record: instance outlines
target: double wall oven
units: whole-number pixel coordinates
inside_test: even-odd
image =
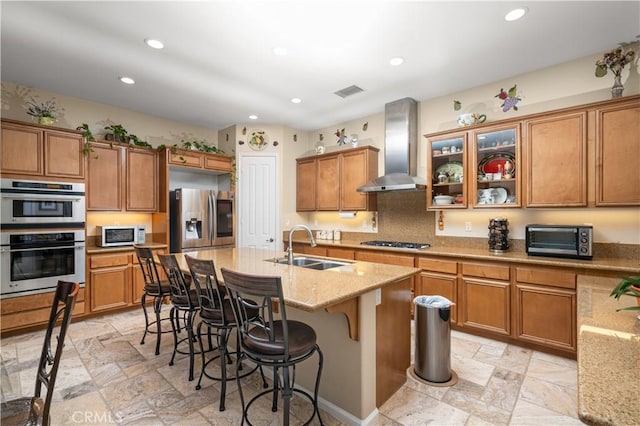
[[[5,298],[54,291],[58,280],[74,281],[85,285],[85,220],[86,216],[85,195],[85,187],[83,183],[4,179],[0,180],[1,212],[0,255],[1,277],[0,297]]]

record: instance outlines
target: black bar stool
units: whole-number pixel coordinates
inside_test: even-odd
[[[192,279],[198,294],[200,309],[199,313],[200,321],[197,327],[197,334],[200,344],[200,351],[202,355],[202,370],[196,387],[198,391],[201,387],[201,382],[204,376],[221,382],[220,411],[225,411],[226,385],[227,381],[246,377],[261,366],[257,365],[245,373],[240,374],[241,366],[236,369],[236,375],[231,377],[227,375],[226,363],[231,364],[232,360],[227,345],[231,331],[235,329],[237,334],[237,325],[225,287],[221,285],[217,277],[213,260],[202,260],[185,255],[185,259],[189,267]],[[202,335],[203,326],[208,328],[209,342],[209,348],[212,344],[210,338],[211,334],[216,335],[218,354],[206,361]],[[207,372],[207,367],[218,358],[220,362],[221,376],[217,377]],[[248,315],[255,319],[258,315],[257,303],[253,302],[253,307],[248,308]],[[236,360],[240,359],[240,347],[238,346],[235,352]],[[264,387],[267,387],[266,379],[260,367]]]
[[[313,412],[305,424],[309,424],[316,415],[321,425],[323,424],[318,407],[318,392],[323,365],[323,354],[316,342],[317,337],[314,329],[303,322],[287,319],[282,289],[281,276],[259,276],[245,274],[223,268],[221,270],[239,330],[242,354],[257,365],[272,367],[274,372],[274,387],[255,396],[245,405],[240,380],[238,385],[243,411],[242,424],[246,420],[249,425],[248,412],[250,407],[258,398],[273,392],[272,411],[277,411],[278,391],[281,391],[284,405],[283,414],[283,425],[289,425],[290,399],[294,391],[309,399],[313,406]],[[313,396],[301,389],[295,389],[295,369],[297,364],[311,357],[314,353],[318,354],[319,362]],[[256,307],[252,299],[262,300],[260,307],[261,316],[251,319],[251,312]],[[280,319],[276,319],[275,304],[280,308]],[[278,373],[279,369],[282,374],[282,381]],[[239,368],[240,361],[236,364]]]
[[[174,340],[174,350],[169,365],[173,365],[177,353],[189,355],[189,381],[194,380],[194,357],[196,353],[194,346],[196,339],[193,327],[194,319],[200,308],[197,292],[192,288],[180,269],[174,254],[164,255],[159,254],[157,256],[168,279],[171,291],[171,301],[172,305],[170,316]],[[186,333],[186,337],[178,339],[178,334],[181,330],[180,323],[180,319],[182,319]],[[179,347],[186,342],[188,346],[188,351],[186,352]]]
[[[169,320],[169,318],[161,319],[160,317],[162,304],[170,294],[170,286],[168,282],[160,280],[153,255],[152,249],[147,247],[135,247],[135,252],[142,271],[145,284],[143,293],[141,297],[141,304],[145,319],[145,329],[140,344],[144,344],[147,333],[156,334],[156,342],[155,355],[159,354],[161,339],[161,334],[171,332],[173,330],[162,330],[162,321]],[[155,320],[150,322],[147,311],[146,301],[147,297],[152,297]],[[155,330],[150,329],[155,326]]]

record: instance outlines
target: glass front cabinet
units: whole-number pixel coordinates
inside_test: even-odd
[[[469,196],[469,204],[475,208],[516,207],[521,207],[520,175],[521,171],[520,150],[520,124],[511,124],[507,126],[484,127],[470,132],[471,156],[470,160],[471,182]]]
[[[467,193],[467,161],[468,155],[467,132],[460,132],[432,138],[427,138],[427,177],[430,181],[431,196],[426,197],[427,209],[446,209],[467,208],[468,204]]]

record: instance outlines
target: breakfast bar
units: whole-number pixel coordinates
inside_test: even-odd
[[[259,248],[230,248],[196,251],[187,254],[193,257],[213,260],[220,280],[222,267],[248,274],[281,276],[288,318],[303,321],[314,328],[318,336],[318,343],[325,355],[324,367],[320,385],[320,405],[335,416],[349,423],[363,423],[377,416],[377,409],[406,381],[406,371],[410,364],[410,324],[408,316],[411,300],[411,286],[415,275],[421,271],[417,268],[356,261],[350,261],[329,269],[318,270],[274,262],[283,253]],[[315,366],[301,364],[296,372],[296,384],[307,389],[313,389]],[[182,269],[189,271],[183,254],[175,254]]]

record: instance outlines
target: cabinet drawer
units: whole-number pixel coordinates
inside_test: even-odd
[[[526,283],[546,285],[554,287],[558,287],[574,289],[576,288],[576,274],[567,272],[563,272],[552,270],[542,269],[516,268],[516,281]]]
[[[509,267],[505,266],[500,266],[476,263],[462,263],[462,271],[463,275],[467,276],[471,276],[483,278],[488,278],[506,281],[508,281],[510,277]]]
[[[424,258],[418,258],[418,263],[417,267],[425,270],[453,274],[457,274],[457,262],[444,260]]]
[[[90,269],[109,267],[116,266],[123,266],[129,264],[131,258],[131,254],[125,253],[120,254],[106,255],[96,255],[90,256]]]
[[[355,256],[355,251],[351,249],[340,248],[332,247],[328,247],[327,250],[327,256],[330,257],[343,259],[354,260]]]
[[[231,159],[227,157],[212,157],[206,156],[204,159],[204,168],[213,170],[222,171],[226,171],[231,172],[232,170]]]
[[[355,252],[356,260],[376,263],[396,265],[403,266],[408,266],[413,267],[414,263],[414,259],[413,256],[401,255],[395,254],[391,254],[388,252]]]
[[[203,164],[203,156],[196,153],[178,152],[175,153],[170,153],[168,161],[171,164],[201,168],[202,168]]]

